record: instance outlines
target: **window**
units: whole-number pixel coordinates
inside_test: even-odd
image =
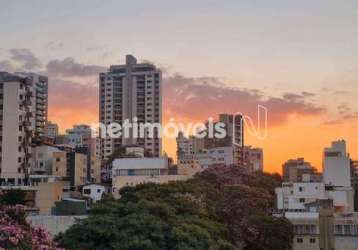
[[[90,194],[91,192],[91,190],[89,189],[84,189],[83,193],[84,191],[84,194]]]
[[[304,191],[304,187],[299,187],[299,192],[303,192]]]
[[[310,238],[310,243],[313,244],[317,241],[316,240],[315,238]]]
[[[303,243],[303,238],[297,238],[297,243]]]
[[[60,162],[61,160],[58,156],[56,159],[57,162]]]
[[[300,203],[304,203],[305,202],[305,198],[300,198],[299,201]]]

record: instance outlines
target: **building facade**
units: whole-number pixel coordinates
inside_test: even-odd
[[[351,187],[351,176],[350,159],[347,153],[346,148],[346,143],[343,139],[338,141],[333,141],[331,147],[324,149],[323,156],[323,164],[324,170],[323,179],[325,184],[334,186],[338,186]]]
[[[55,123],[53,123],[49,121],[45,124],[44,129],[44,136],[51,139],[55,139],[59,134],[59,128],[57,124]]]
[[[90,147],[91,141],[92,131],[89,125],[81,124],[79,125],[74,125],[73,128],[69,129],[66,130],[66,137],[69,145],[73,146],[74,147],[81,147],[85,146]]]
[[[354,191],[354,210],[357,211],[358,211],[358,161],[354,160],[351,160],[351,184]]]
[[[168,158],[162,157],[164,158],[122,158],[113,160],[112,175],[112,194],[116,197],[118,197],[120,189],[125,186],[134,186],[139,184],[150,183],[166,183],[170,181],[184,180],[189,177],[182,175],[172,175],[168,173],[169,169],[168,162]]]
[[[47,120],[47,109],[48,105],[47,90],[47,86],[48,82],[47,77],[29,73],[18,73],[12,74],[5,72],[0,72],[0,90],[1,96],[0,103],[1,137],[0,178],[0,183],[17,184],[22,184],[27,183],[29,172],[31,165],[31,148],[33,142],[40,141],[44,133],[44,127]]]
[[[254,148],[250,146],[244,146],[243,150],[244,152],[244,165],[246,166],[253,171],[263,171],[264,166],[263,155],[263,149],[261,148]]]
[[[285,213],[285,217],[293,224],[294,230],[294,237],[292,247],[293,250],[353,250],[358,249],[358,213],[353,213],[339,214],[335,213],[333,208],[330,204],[332,200],[320,200],[317,205],[315,205],[313,209],[303,212],[289,212]]]
[[[107,72],[100,73],[99,78],[99,107],[100,105],[99,119],[100,123],[107,125],[113,123],[117,123],[121,126],[126,120],[131,123],[143,124],[148,123],[150,124],[157,123],[161,124],[162,116],[162,76],[161,71],[152,64],[148,63],[137,63],[136,58],[131,55],[126,55],[126,65],[111,65]],[[153,136],[149,136],[146,132],[143,137],[135,138],[131,132],[127,139],[122,134],[116,138],[111,138],[108,136],[102,140],[102,150],[103,158],[106,159],[113,153],[126,145],[136,145],[144,147],[146,151],[155,157],[160,157],[162,149],[162,143],[159,137],[159,133],[156,129]]]
[[[52,165],[54,156],[54,152],[61,152],[61,150],[56,147],[47,145],[38,145],[40,146],[33,147],[33,164],[31,168],[31,174],[36,174],[36,175],[40,174],[47,175],[51,175],[52,173]]]
[[[87,183],[87,156],[84,154],[73,152],[60,151],[62,152],[53,152],[54,158],[53,156],[52,171],[52,175],[57,176],[69,181],[71,189],[74,190],[78,189],[79,186],[82,186]]]
[[[322,180],[322,175],[317,172],[316,168],[312,167],[310,163],[305,161],[304,158],[298,158],[296,159],[291,159],[285,162],[282,167],[283,179],[284,182],[321,182]]]

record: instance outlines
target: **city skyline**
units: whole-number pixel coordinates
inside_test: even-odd
[[[313,4],[306,0],[298,4],[273,1],[273,6],[228,2],[224,4],[208,1],[204,12],[199,2],[186,9],[188,2],[176,3],[176,9],[162,1],[151,5],[141,2],[121,5],[110,1],[106,7],[94,0],[83,6],[79,1],[68,8],[69,2],[57,3],[55,9],[46,3],[35,0],[20,4],[16,1],[7,4],[7,11],[1,11],[0,26],[6,31],[7,37],[0,46],[0,70],[15,71],[19,70],[38,72],[49,76],[49,120],[59,124],[62,132],[75,124],[98,122],[98,73],[106,70],[108,66],[123,63],[123,55],[131,53],[138,57],[152,61],[164,71],[163,84],[163,122],[172,117],[180,121],[202,121],[222,113],[242,112],[255,117],[257,104],[262,104],[269,109],[269,137],[262,141],[247,137],[247,143],[264,149],[266,171],[280,171],[283,163],[290,158],[304,157],[320,170],[323,147],[333,140],[344,138],[353,159],[358,157],[358,138],[354,136],[358,131],[357,120],[358,112],[357,93],[356,89],[358,57],[352,52],[357,50],[358,41],[356,3],[352,1],[337,4],[320,0]],[[13,13],[29,12],[40,5],[46,11],[32,15],[31,21],[13,18]],[[175,158],[175,141],[164,140],[164,150]],[[110,15],[119,7],[125,8],[126,14]],[[158,22],[167,16],[168,22]],[[185,19],[179,14],[186,12]],[[218,31],[211,33],[210,28]],[[76,34],[69,37],[66,33]],[[177,32],[170,32],[173,27]],[[114,34],[116,29],[120,35]],[[111,18],[106,19],[107,13]]]

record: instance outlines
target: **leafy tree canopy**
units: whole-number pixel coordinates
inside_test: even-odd
[[[270,214],[274,206],[274,188],[279,185],[281,180],[279,176],[262,173],[252,173],[243,168],[235,167],[218,167],[208,169],[189,180],[164,184],[144,184],[133,187],[125,187],[120,190],[121,199],[115,200],[109,196],[95,205],[88,219],[84,220],[73,226],[67,231],[56,238],[57,242],[63,247],[70,249],[118,249],[122,250],[151,249],[168,249],[172,250],[195,249],[282,250],[290,249],[293,236],[291,224],[287,220],[273,217]]]

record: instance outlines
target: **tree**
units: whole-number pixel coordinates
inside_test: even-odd
[[[291,224],[288,220],[275,218],[270,214],[275,205],[275,187],[281,186],[281,177],[277,174],[270,174],[259,172],[252,172],[245,168],[234,166],[229,168],[217,167],[211,168],[199,174],[194,178],[197,182],[201,182],[203,186],[213,186],[217,188],[221,195],[212,197],[206,195],[207,199],[216,199],[211,201],[215,203],[215,212],[220,222],[226,225],[229,232],[229,237],[232,243],[244,250],[273,250],[290,249],[293,238],[293,229]]]
[[[0,205],[25,205],[25,198],[26,194],[25,191],[24,191],[20,189],[11,189],[7,190],[4,190],[0,191]]]
[[[40,228],[32,228],[28,223],[25,218],[25,211],[23,206],[18,205],[16,206],[4,206],[0,207],[0,249],[12,250],[25,249],[44,249],[53,250],[58,249],[55,243],[51,240],[50,236],[44,229]]]
[[[253,173],[244,168],[235,167],[218,167],[210,168],[205,171],[186,181],[171,182],[167,184],[144,184],[133,187],[125,187],[120,190],[120,200],[114,200],[111,196],[95,205],[88,219],[84,220],[56,238],[60,245],[69,249],[178,249],[229,249],[252,250],[285,250],[290,248],[293,237],[292,225],[286,219],[274,218],[270,214],[274,206],[274,187],[281,185],[279,176],[257,172]]]
[[[122,250],[163,249],[179,250],[182,249],[220,249],[225,250],[236,249],[226,238],[226,230],[223,225],[206,217],[200,209],[196,209],[193,203],[190,199],[179,199],[176,201],[169,202],[160,198],[147,200],[149,192],[145,191],[140,195],[137,188],[127,188],[121,199],[117,201],[109,200],[96,205],[88,219],[81,222],[73,226],[67,231],[56,238],[56,241],[62,246],[69,249],[118,249]],[[161,185],[150,184],[142,185],[142,192],[146,189],[156,190]]]
[[[285,218],[276,218],[271,216],[265,215],[255,215],[250,217],[250,222],[252,226],[253,230],[251,232],[253,235],[253,237],[247,237],[246,242],[245,240],[246,245],[245,250],[287,250],[292,249],[292,240],[294,236],[293,233],[293,227],[291,223]]]

